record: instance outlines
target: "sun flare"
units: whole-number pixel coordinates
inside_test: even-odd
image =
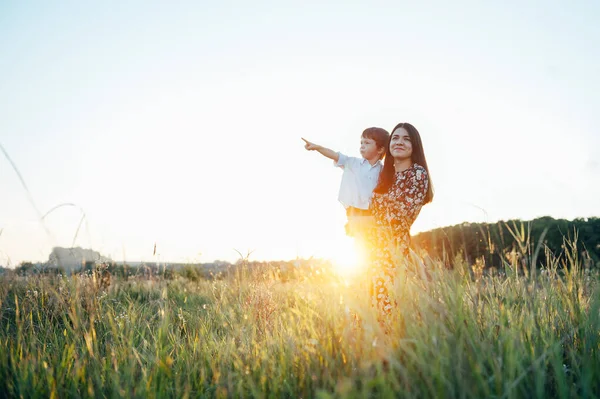
[[[365,257],[361,250],[356,245],[353,239],[349,237],[344,237],[337,241],[334,250],[335,251],[332,255],[332,260],[337,272],[342,275],[353,275],[358,273],[363,269]]]

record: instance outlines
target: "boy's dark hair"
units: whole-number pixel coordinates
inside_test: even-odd
[[[388,142],[389,138],[389,133],[385,129],[376,127],[371,127],[364,130],[362,134],[362,138],[371,139],[375,141],[377,148],[385,148]]]

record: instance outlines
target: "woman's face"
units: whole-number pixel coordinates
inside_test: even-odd
[[[410,159],[412,156],[412,145],[410,137],[408,132],[405,128],[401,127],[393,131],[390,143],[390,151],[393,158],[397,160],[401,160]]]

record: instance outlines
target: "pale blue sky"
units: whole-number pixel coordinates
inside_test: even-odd
[[[357,157],[360,132],[371,125],[391,129],[398,121],[411,121],[421,132],[436,191],[435,201],[424,208],[412,232],[468,221],[493,221],[512,218],[529,219],[545,215],[568,218],[598,215],[600,190],[600,35],[598,2],[454,2],[282,2],[260,2],[161,2],[61,2],[3,2],[0,7],[0,142],[16,163],[41,213],[62,202],[74,202],[87,213],[87,228],[81,230],[75,245],[92,247],[117,260],[151,260],[154,241],[163,260],[236,260],[236,251],[253,250],[256,259],[289,259],[299,256],[338,257],[350,247],[343,233],[344,210],[336,200],[340,174],[328,161],[304,150],[300,136]],[[8,162],[0,156],[0,264],[46,259],[53,245],[70,246],[80,217],[79,208],[63,207],[46,218],[47,236]]]

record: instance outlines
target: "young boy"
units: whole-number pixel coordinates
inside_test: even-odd
[[[317,151],[326,157],[334,160],[334,165],[343,169],[338,199],[345,206],[348,219],[346,230],[348,235],[354,235],[358,232],[357,227],[365,217],[370,217],[369,204],[373,191],[378,181],[379,174],[383,166],[381,160],[386,152],[386,146],[388,142],[389,134],[384,128],[371,127],[364,130],[361,136],[361,142],[360,151],[362,158],[350,157],[343,154],[313,143],[303,138],[305,142],[305,148],[310,151]]]

